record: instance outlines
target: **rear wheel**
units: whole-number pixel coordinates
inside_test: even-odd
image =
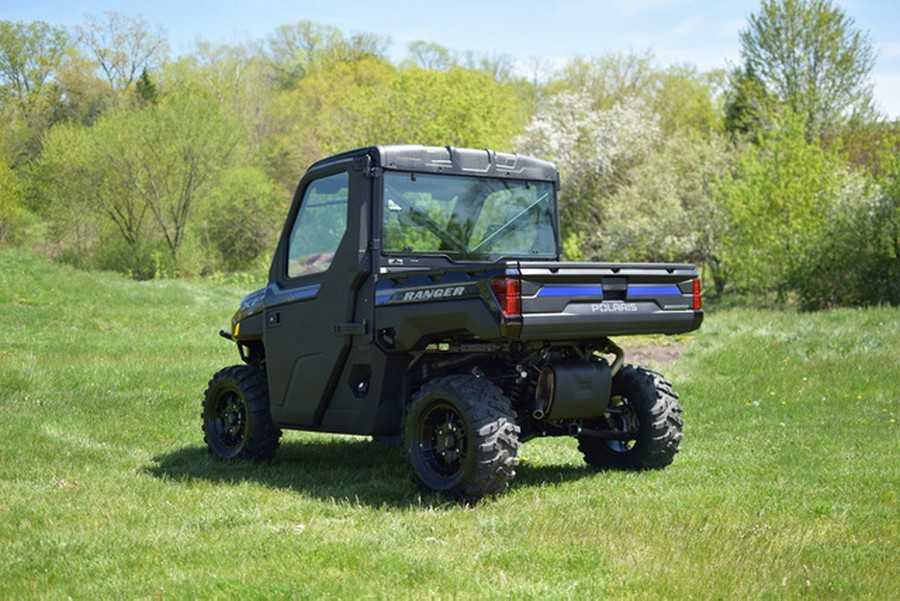
[[[404,436],[406,457],[414,482],[425,492],[438,491],[453,499],[465,501],[499,494],[507,489],[518,465],[519,429],[515,422],[515,414],[499,389],[488,381],[467,375],[456,375],[436,379],[423,386],[414,396],[408,412]]]
[[[274,425],[270,415],[268,388],[265,372],[258,367],[247,365],[238,365],[219,370],[210,381],[204,396],[202,417],[204,438],[210,452],[226,459],[267,459],[274,456],[281,433]]]
[[[601,438],[584,435],[579,437],[579,448],[588,464],[601,469],[620,469],[633,470],[661,468],[671,464],[683,437],[682,409],[670,384],[662,375],[639,366],[626,365],[619,372],[612,382],[612,398],[607,417],[591,421],[587,426],[605,430],[614,429],[622,433],[618,439]]]

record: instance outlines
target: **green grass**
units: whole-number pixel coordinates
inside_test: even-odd
[[[467,508],[416,494],[398,450],[362,438],[287,433],[274,463],[226,465],[209,457],[201,441],[200,399],[208,378],[219,368],[238,361],[236,350],[217,336],[245,290],[171,281],[136,283],[111,275],[73,271],[10,250],[0,252],[0,598],[271,598],[320,597],[481,598],[898,598],[900,435],[898,429],[900,313],[897,309],[846,310],[809,314],[738,309],[712,313],[668,374],[681,394],[687,423],[682,451],[668,470],[646,473],[597,473],[585,467],[571,439],[539,440],[524,445],[520,472],[508,494]]]

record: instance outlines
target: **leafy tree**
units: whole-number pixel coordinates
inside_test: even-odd
[[[173,258],[177,261],[179,249],[184,241],[193,207],[200,192],[208,186],[212,177],[225,167],[238,141],[230,123],[222,117],[217,106],[207,98],[188,91],[168,96],[158,107],[118,113],[100,123],[96,128],[105,161],[113,173],[113,177],[121,178],[124,185],[139,197],[154,220]]]
[[[739,114],[747,112],[747,104],[770,97],[794,113],[803,117],[807,138],[820,137],[836,130],[854,119],[870,119],[874,116],[873,91],[870,75],[875,63],[875,55],[869,36],[856,28],[853,19],[829,0],[763,0],[759,12],[750,16],[748,26],[740,35],[743,69],[732,84],[736,89],[735,98],[741,99],[742,106],[730,110]],[[757,94],[745,85],[756,86],[756,81],[766,93]],[[735,121],[738,126],[747,121],[745,117]]]
[[[878,282],[877,289],[871,297],[873,302],[888,302],[894,305],[900,305],[900,153],[897,148],[900,143],[900,126],[894,125],[886,133],[879,146],[877,160],[872,162],[880,165],[875,181],[880,191],[878,206],[874,221],[876,228],[871,238],[877,243],[875,256],[879,259],[874,268],[879,277],[873,278]]]
[[[370,100],[376,109],[370,113],[366,133],[370,142],[379,141],[385,143],[413,143],[505,149],[509,148],[522,120],[520,105],[514,88],[495,81],[490,73],[455,67],[446,72],[426,70],[414,67],[396,72],[385,95]]]
[[[410,66],[414,65],[426,70],[437,70],[446,71],[457,65],[457,61],[448,49],[435,43],[419,40],[410,43],[408,47]]]
[[[701,138],[685,134],[666,137],[644,160],[633,167],[628,183],[620,188],[604,203],[607,213],[603,228],[597,235],[597,245],[606,260],[663,262],[682,261],[698,263],[707,268],[717,291],[721,292],[725,282],[721,262],[726,219],[717,198],[717,183],[730,168],[728,145],[721,137]]]
[[[130,17],[116,12],[106,12],[103,18],[88,15],[87,23],[76,27],[80,42],[95,61],[106,78],[115,96],[120,97],[144,76],[148,70],[156,67],[165,57],[167,45],[163,31],[157,27],[153,27],[143,19]]]
[[[44,136],[42,153],[31,172],[31,207],[49,226],[48,242],[52,253],[73,264],[87,266],[104,229],[100,224],[107,224],[132,247],[139,245],[144,237],[143,227],[146,210],[135,196],[116,184],[106,171],[106,165],[89,129],[77,123],[59,123]]]
[[[515,61],[510,55],[489,55],[470,51],[463,54],[452,52],[446,48],[435,43],[420,40],[409,43],[409,58],[402,63],[402,68],[417,67],[425,70],[448,71],[459,66],[472,71],[482,71],[491,75],[496,82],[510,82],[514,80]]]
[[[317,61],[328,46],[341,43],[343,39],[341,32],[336,28],[329,26],[322,26],[305,20],[292,25],[283,25],[278,27],[269,38],[268,43],[269,55],[280,85],[285,88],[289,88],[305,76]]]
[[[120,259],[128,260],[128,253],[142,258],[159,240],[170,258],[166,262],[177,268],[181,249],[188,235],[193,211],[216,177],[227,165],[238,139],[230,122],[222,117],[216,105],[207,98],[188,91],[169,94],[158,106],[141,109],[119,110],[106,115],[90,128],[74,125],[60,125],[52,129],[45,141],[46,148],[36,168],[35,182],[40,184],[38,200],[44,215],[54,223],[57,239],[63,246],[75,242],[83,259],[95,247],[102,233],[90,228],[91,223],[102,221],[112,226],[122,244],[115,246]],[[127,264],[118,266],[152,278],[154,270]]]
[[[814,232],[815,238],[799,256],[789,282],[802,307],[808,309],[823,309],[838,306],[858,306],[879,303],[900,304],[900,263],[888,243],[890,229],[896,227],[897,220],[895,204],[883,195],[883,190],[857,173],[847,172],[844,183],[827,220],[818,231]]]
[[[304,20],[292,25],[285,25],[278,27],[268,40],[268,54],[275,72],[278,85],[285,89],[290,89],[316,68],[328,67],[340,62],[352,62],[367,58],[383,59],[390,42],[386,39],[372,34],[357,34],[348,38],[336,27],[320,25]]]
[[[249,167],[240,167],[224,173],[210,193],[208,202],[201,206],[198,216],[199,227],[207,247],[218,253],[221,260],[215,263],[229,271],[251,268],[275,246],[280,225],[286,213],[286,200],[282,201],[276,193],[271,181],[261,169]]]
[[[817,240],[806,252],[792,282],[804,307],[813,309],[886,303],[900,306],[900,156],[897,152],[897,142],[900,136],[896,128],[886,130],[874,148],[869,164],[872,172],[868,178],[861,173],[848,172],[841,194],[824,227],[818,233]]]
[[[659,126],[664,135],[695,135],[707,137],[721,128],[720,109],[716,100],[717,90],[725,76],[722,72],[701,73],[689,66],[672,66],[660,71],[657,76],[657,82],[648,103],[654,113],[659,114]]]
[[[727,214],[729,231],[725,241],[725,254],[731,280],[739,290],[758,293],[776,292],[781,300],[786,297],[803,257],[814,245],[841,193],[845,171],[836,155],[805,139],[804,117],[787,113],[777,116],[771,130],[761,134],[758,146],[747,146],[737,158],[733,179],[724,181],[719,190]]]
[[[695,135],[703,128],[691,123],[672,125],[674,132],[664,135],[657,116],[642,100],[628,97],[608,110],[596,110],[590,92],[564,93],[550,97],[525,129],[517,144],[519,150],[554,160],[561,172],[562,188],[560,199],[565,254],[571,259],[594,258],[627,261],[694,261],[709,265],[715,282],[723,281],[720,266],[724,217],[717,205],[716,182],[728,169],[728,151],[723,141],[711,135]],[[671,72],[683,84],[680,73]]]
[[[63,29],[53,27],[46,22],[38,21],[30,23],[14,23],[7,21],[0,21],[0,85],[2,85],[4,99],[27,116],[33,116],[35,112],[45,108],[54,100],[49,93],[55,75],[71,48],[69,38]]]
[[[140,105],[156,105],[159,100],[159,95],[156,86],[150,78],[146,69],[144,69],[140,77],[135,84],[135,97]]]
[[[503,83],[511,83],[515,81],[515,60],[512,56],[504,54],[482,53],[471,51],[464,53],[464,59],[460,65],[469,70],[481,71],[490,75],[495,81]]]
[[[897,148],[900,144],[900,125],[894,125],[886,131],[877,149],[878,154],[873,163],[878,167],[875,174],[875,182],[879,186],[884,202],[884,219],[878,221],[884,225],[884,241],[887,254],[896,262],[900,261],[900,153]]]
[[[484,147],[507,150],[523,119],[524,110],[513,86],[496,82],[489,73],[456,67],[448,71],[431,71],[413,67],[398,69],[379,59],[368,57],[352,62],[343,62],[311,72],[294,89],[280,95],[272,104],[271,128],[279,133],[270,151],[276,179],[289,189],[295,185],[298,171],[325,154],[371,144],[411,143]]]
[[[171,65],[160,75],[160,87],[173,88],[188,88],[200,90],[218,105],[223,114],[240,127],[251,155],[240,159],[245,162],[259,163],[265,146],[279,131],[279,127],[273,127],[272,105],[279,92],[272,88],[275,76],[271,62],[258,47],[252,44],[226,45],[215,45],[199,41],[194,52]]]
[[[631,99],[606,110],[594,110],[590,94],[583,93],[563,93],[550,97],[533,118],[515,144],[517,150],[554,161],[560,171],[562,186],[560,202],[564,242],[568,258],[575,259],[598,254],[597,232],[604,230],[609,214],[608,199],[618,190],[631,182],[633,168],[647,159],[660,137],[656,119],[640,101]]]
[[[8,21],[0,21],[0,105],[3,109],[0,122],[3,126],[6,148],[14,154],[32,158],[40,151],[38,141],[43,131],[49,126],[53,108],[60,100],[62,92],[57,83],[57,76],[73,52],[73,47],[65,31],[42,21],[27,23],[15,23]]]
[[[25,221],[27,213],[21,202],[23,187],[16,172],[8,165],[4,158],[0,155],[0,245],[14,237],[16,230]]]
[[[731,136],[733,140],[738,141],[744,139],[755,141],[755,134],[767,128],[771,122],[772,116],[780,110],[779,102],[766,88],[751,66],[736,68],[730,75],[730,86],[728,90],[724,110],[723,127]]]
[[[716,89],[722,76],[717,73],[700,73],[688,66],[658,67],[651,52],[639,54],[611,54],[587,59],[581,58],[573,60],[561,70],[558,76],[547,84],[547,91],[551,96],[566,93],[586,94],[590,99],[592,109],[598,111],[607,110],[618,104],[631,101],[639,101],[651,112],[657,115],[659,128],[667,135],[690,130],[693,134],[708,135],[719,127],[718,108],[715,101]]]
[[[274,181],[280,184],[283,195],[291,195],[300,173],[314,161],[331,152],[383,141],[369,136],[368,124],[378,118],[377,109],[372,102],[384,97],[395,70],[389,63],[373,57],[368,57],[354,62],[344,62],[318,69],[305,77],[291,90],[283,91],[273,99],[266,112],[266,128],[271,134],[264,142],[268,170]]]
[[[151,111],[118,111],[107,115],[87,132],[87,147],[83,155],[90,163],[85,166],[81,180],[82,184],[93,191],[87,201],[113,222],[127,245],[135,249],[142,245],[147,234],[145,225],[149,216],[149,207],[136,180],[142,168],[141,154],[147,145],[154,142],[144,131],[150,129]]]
[[[112,107],[108,84],[96,75],[96,65],[82,54],[77,53],[66,60],[54,78],[55,84],[59,87],[60,95],[45,116],[49,126],[63,122],[75,122],[85,125],[91,125]]]
[[[626,54],[618,53],[589,58],[578,58],[569,62],[547,86],[549,94],[572,93],[589,94],[593,110],[606,110],[628,99],[642,99],[645,103],[648,99],[647,92],[655,89],[659,71],[653,64],[654,58],[651,52],[645,52],[641,54],[630,53]]]

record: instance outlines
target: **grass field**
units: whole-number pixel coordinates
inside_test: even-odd
[[[9,250],[0,252],[0,598],[486,598],[826,598],[895,599],[900,597],[900,425],[900,309],[843,310],[811,314],[742,310],[710,311],[703,328],[689,339],[683,356],[665,371],[681,394],[686,422],[682,451],[668,470],[648,473],[597,473],[585,467],[571,439],[527,442],[518,476],[508,494],[470,507],[449,505],[437,497],[420,497],[407,476],[399,450],[363,439],[288,432],[273,464],[226,465],[209,457],[201,441],[199,400],[211,374],[238,359],[235,348],[217,336],[245,291],[174,281],[135,283],[113,275],[76,272]]]

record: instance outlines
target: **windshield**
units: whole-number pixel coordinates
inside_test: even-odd
[[[453,259],[494,259],[504,257],[554,258],[558,251],[554,224],[555,206],[553,183],[517,180],[396,172],[388,172],[384,174],[383,248],[386,253],[413,253],[445,255]]]

